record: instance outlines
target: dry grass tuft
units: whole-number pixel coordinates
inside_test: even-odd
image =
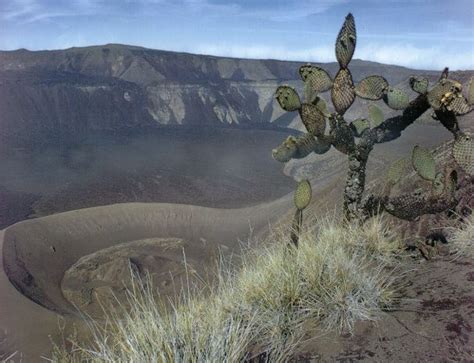
[[[471,214],[470,216],[464,219],[464,222],[460,228],[452,228],[450,232],[451,232],[450,244],[451,250],[455,257],[456,258],[463,257],[472,256],[474,252],[474,214]]]
[[[81,344],[72,338],[69,350],[56,346],[53,360],[76,361],[85,360],[105,362],[127,361],[132,362],[239,362],[249,358],[251,353],[265,353],[268,360],[274,362],[288,361],[301,339],[316,329],[352,332],[357,320],[376,320],[385,308],[389,308],[395,301],[395,284],[399,269],[400,242],[395,234],[388,229],[380,219],[374,219],[363,226],[344,226],[328,219],[324,221],[311,221],[305,224],[318,227],[303,230],[298,249],[288,248],[289,230],[276,229],[262,247],[244,252],[237,269],[223,262],[216,285],[203,292],[192,288],[182,293],[180,301],[170,306],[157,300],[149,284],[138,281],[129,294],[128,308],[110,309],[105,322],[91,322],[92,338],[90,344]]]

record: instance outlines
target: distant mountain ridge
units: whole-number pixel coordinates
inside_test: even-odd
[[[273,95],[278,84],[285,83],[301,87],[297,71],[302,62],[239,59],[171,52],[116,44],[48,51],[29,51],[24,49],[0,52],[0,144],[4,147],[29,148],[41,142],[64,142],[79,143],[94,132],[153,127],[164,125],[210,125],[220,126],[237,125],[258,126],[270,124],[284,126],[289,126],[297,114],[286,114],[275,104]],[[415,71],[402,67],[355,60],[350,66],[355,82],[370,74],[380,74],[385,76],[392,85],[406,80],[411,74],[428,74],[434,77],[438,72]],[[336,63],[320,64],[334,76],[338,68]]]

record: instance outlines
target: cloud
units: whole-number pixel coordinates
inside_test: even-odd
[[[474,59],[471,51],[467,50],[463,52],[450,52],[445,49],[434,47],[429,48],[410,45],[384,45],[373,43],[367,45],[358,47],[354,56],[356,58],[382,63],[398,65],[416,69],[440,70],[447,66],[451,69],[455,70],[459,69],[474,69]],[[304,49],[291,49],[284,47],[277,47],[262,45],[253,45],[249,46],[221,44],[222,45],[198,45],[197,47],[187,50],[196,53],[239,58],[288,60],[308,62],[334,62],[335,58],[333,45],[329,45]]]

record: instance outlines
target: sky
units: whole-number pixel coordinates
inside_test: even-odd
[[[112,43],[130,44],[158,49],[244,58],[266,58],[315,62],[326,62],[335,61],[334,44],[338,31],[347,13],[352,12],[355,18],[358,36],[355,58],[405,66],[417,69],[441,69],[447,65],[452,69],[474,69],[474,0],[248,0],[0,0],[0,50],[10,50],[24,48],[32,50],[55,49]]]

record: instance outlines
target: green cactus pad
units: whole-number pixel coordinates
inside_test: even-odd
[[[331,93],[331,98],[335,109],[338,114],[343,115],[346,111],[352,104],[354,102],[355,96],[354,86],[351,73],[348,69],[344,69],[340,69],[335,78],[333,86]]]
[[[374,128],[380,125],[384,120],[384,115],[381,109],[375,105],[369,105],[368,112],[369,110],[368,116],[370,123],[371,127]]]
[[[344,22],[337,37],[335,48],[336,57],[339,64],[341,68],[346,68],[350,62],[354,53],[356,45],[356,31],[355,22],[354,18],[352,14],[348,14],[346,17]]]
[[[470,105],[474,105],[474,77],[471,77],[467,89],[467,100]]]
[[[414,147],[412,154],[412,163],[414,168],[421,177],[426,180],[434,181],[436,173],[436,166],[435,161],[430,151],[418,145]]]
[[[344,120],[341,120],[336,123],[334,127],[331,128],[330,135],[332,139],[332,143],[335,148],[342,153],[347,154],[354,149],[355,144],[354,139],[354,135],[351,128],[346,124]]]
[[[468,102],[460,92],[455,98],[454,98],[446,105],[446,109],[453,112],[457,115],[463,115],[468,113],[472,111],[472,107],[468,104]]]
[[[332,80],[328,73],[323,69],[319,67],[307,64],[309,65],[304,65],[300,67],[299,72],[301,78],[313,91],[317,93],[321,93],[329,90],[332,86]]]
[[[365,78],[356,85],[355,91],[356,95],[361,98],[372,100],[377,100],[381,99],[386,89],[388,89],[389,85],[386,79],[380,76],[374,75]]]
[[[474,140],[470,134],[463,134],[458,137],[455,141],[453,147],[453,156],[457,163],[466,173],[470,175],[474,175]]]
[[[312,104],[308,104],[304,103],[301,107],[300,112],[301,119],[307,130],[310,134],[314,136],[318,136],[324,134],[326,126],[326,121],[324,116],[316,105]]]
[[[275,94],[277,100],[279,104],[284,110],[289,111],[295,111],[301,108],[301,102],[298,94],[295,89],[289,86],[283,85],[285,86],[279,86]]]
[[[420,77],[412,76],[409,81],[412,90],[420,94],[426,94],[428,90],[429,83],[428,79],[424,77]]]
[[[443,194],[445,187],[444,183],[445,179],[445,177],[443,173],[437,173],[434,180],[432,184],[432,190],[434,195],[438,196]]]
[[[399,159],[391,164],[391,165],[387,172],[386,178],[389,183],[394,185],[398,183],[403,175],[407,168],[408,163],[406,159]]]
[[[384,102],[391,108],[395,110],[401,110],[405,109],[408,105],[409,103],[409,99],[407,94],[401,90],[396,88],[389,88],[386,93],[383,97]]]
[[[439,110],[446,104],[446,100],[452,99],[457,95],[461,93],[462,85],[458,82],[453,80],[447,79],[442,79],[429,91],[427,95],[428,101],[431,107],[435,110]]]
[[[329,112],[327,104],[325,100],[321,98],[318,98],[314,103],[323,115],[327,116],[328,114],[329,116]]]
[[[288,138],[281,144],[276,148],[272,150],[272,156],[276,161],[283,162],[287,162],[294,157],[297,152],[297,141],[295,137],[293,136],[288,136]]]
[[[331,146],[330,143],[323,139],[316,138],[309,134],[304,135],[296,138],[296,143],[297,151],[293,157],[294,158],[303,158],[313,152],[317,154],[323,154],[329,150]]]
[[[364,131],[370,128],[370,124],[368,120],[366,119],[358,119],[351,122],[350,126],[352,129],[356,137],[360,137]]]
[[[304,88],[305,102],[308,103],[312,103],[316,102],[319,98],[317,92],[315,92],[309,83],[310,82],[305,82],[304,84]]]
[[[306,208],[309,204],[311,200],[312,196],[312,192],[310,182],[307,180],[302,180],[298,185],[295,191],[294,196],[294,201],[295,205],[298,210],[302,210]]]

